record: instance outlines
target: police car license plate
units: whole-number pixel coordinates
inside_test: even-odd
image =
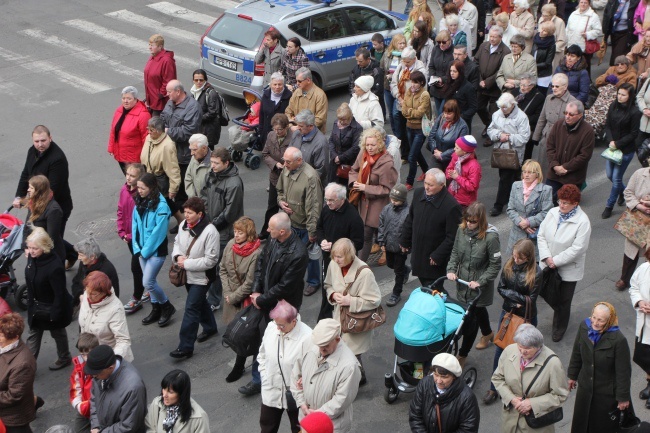
[[[237,63],[233,61],[228,60],[215,56],[214,63],[218,66],[219,66],[235,71],[237,70]]]

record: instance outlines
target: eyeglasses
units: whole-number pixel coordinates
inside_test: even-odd
[[[532,171],[525,170],[521,172],[524,174],[534,174],[536,175],[537,173],[533,171]]]
[[[559,88],[563,86],[564,85],[551,85],[552,88]]]
[[[332,199],[325,198],[325,202],[328,203],[335,203],[341,199],[336,198]]]
[[[296,82],[299,84],[307,80],[304,79],[302,80],[299,79],[296,79]]]
[[[478,220],[473,219],[465,218],[466,223],[471,224],[478,224]]]
[[[274,323],[278,329],[283,330],[292,323],[293,323],[293,320],[290,322],[286,324],[278,324],[276,320],[273,320]]]
[[[567,201],[562,200],[558,200],[558,204],[562,206],[569,206],[574,204],[574,203]]]
[[[198,83],[200,82],[204,82],[207,80],[203,79],[194,79],[193,81]]]
[[[564,111],[564,114],[565,116],[574,117],[579,115],[579,113],[570,113],[566,111]]]
[[[286,129],[288,128],[272,128],[273,131],[277,133],[277,132],[281,132],[285,130]]]
[[[439,44],[446,44],[452,42],[449,40],[445,40],[443,41],[439,41]]]

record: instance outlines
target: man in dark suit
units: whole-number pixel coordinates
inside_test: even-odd
[[[519,89],[514,89],[513,93],[520,109],[528,116],[531,131],[534,131],[544,105],[545,100],[545,96],[540,93],[536,85],[536,78],[528,73],[521,74]],[[524,155],[524,161],[531,158],[535,143],[532,139],[532,135],[526,145]]]
[[[470,59],[467,52],[467,46],[463,45],[458,45],[453,47],[453,54],[454,60],[457,60],[463,62],[465,66],[465,76],[466,80],[472,84],[473,88],[477,91],[479,90],[480,72],[477,63]]]

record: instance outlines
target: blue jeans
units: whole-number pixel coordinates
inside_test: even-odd
[[[259,372],[259,364],[257,360],[256,355],[253,360],[252,369],[251,374],[252,372],[252,382],[256,384],[261,384],[261,376]]]
[[[606,164],[606,172],[608,179],[612,182],[612,186],[606,206],[610,208],[613,208],[619,195],[625,190],[626,186],[623,182],[623,177],[626,170],[633,158],[635,154],[634,152],[628,154],[624,154],[622,160],[621,165],[617,165],[607,159]]]
[[[421,151],[425,138],[424,134],[422,132],[421,128],[417,129],[407,128],[406,129],[410,149],[408,158],[409,164],[409,170],[406,182],[408,184],[413,185],[416,173],[417,173],[417,165],[419,164],[424,173],[428,170],[428,165]]]
[[[406,129],[406,120],[398,107],[398,103],[397,99],[394,99],[392,113],[392,122],[391,126],[393,129],[393,135],[394,135],[403,142],[402,145],[403,147],[406,136],[405,137]]]
[[[140,256],[139,259],[143,274],[143,284],[146,291],[149,291],[152,303],[162,304],[166,303],[168,299],[163,289],[159,285],[156,280],[156,278],[165,261],[166,257],[153,256],[147,259]]]
[[[208,289],[208,285],[186,284],[187,295],[184,315],[179,334],[180,343],[178,348],[179,350],[192,352],[194,348],[194,343],[198,334],[199,324],[202,326],[204,332],[209,333],[217,333],[217,326],[215,318],[209,306],[206,296]]]
[[[393,111],[395,103],[395,99],[390,91],[385,89],[384,92],[384,98],[385,104],[387,108],[388,113],[389,121],[393,135],[395,135],[396,128],[394,118]]]
[[[307,271],[307,284],[316,287],[320,287],[321,283],[320,266],[319,260],[309,260]],[[301,229],[293,227],[292,226],[292,230],[298,235],[306,246],[309,242],[309,237],[307,229]]]
[[[221,280],[219,276],[219,268],[220,262],[222,258],[224,250],[229,240],[230,239],[226,239],[225,242],[221,239],[220,246],[219,255],[219,259],[216,265],[217,269],[217,278],[212,283],[209,287],[207,297],[208,303],[215,306],[220,305],[222,300],[223,289]]]

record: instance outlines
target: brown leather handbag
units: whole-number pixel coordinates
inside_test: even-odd
[[[352,313],[349,306],[340,306],[339,308],[341,327],[342,332],[345,333],[355,334],[365,332],[373,329],[384,324],[386,320],[386,313],[381,305],[374,309],[361,312]],[[355,276],[355,282],[362,269],[369,268],[368,266],[361,266],[357,271]],[[349,283],[343,293],[344,296],[348,295],[349,289],[354,282]]]
[[[508,141],[508,148],[494,148],[491,155],[491,167],[494,168],[516,170],[520,169],[519,157],[515,149],[512,148],[510,141]]]
[[[511,312],[505,314],[498,331],[494,339],[494,344],[503,349],[514,343],[514,336],[517,329],[522,324],[531,322],[532,314],[532,303],[530,297],[526,296],[525,316],[523,318]]]
[[[349,178],[349,173],[351,169],[351,165],[343,164],[337,166],[336,175],[336,176],[340,178],[347,179]]]
[[[170,281],[174,286],[179,287],[184,286],[187,282],[187,276],[185,268],[173,262],[170,268],[169,273],[169,277]],[[187,250],[185,257],[189,257],[189,254],[192,248],[198,237],[194,237]]]

